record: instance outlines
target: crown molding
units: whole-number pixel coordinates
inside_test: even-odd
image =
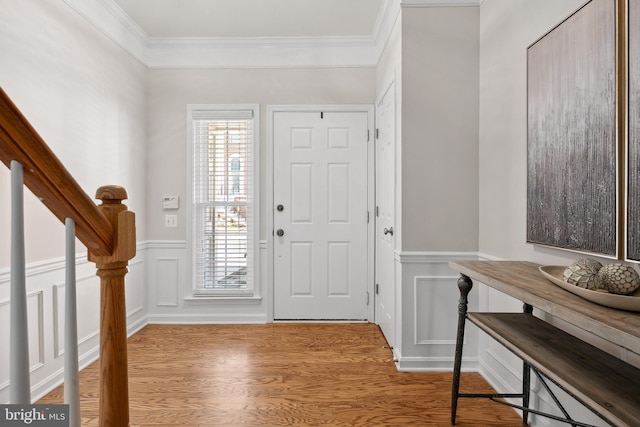
[[[484,0],[401,0],[401,8],[415,8],[438,7],[459,7],[480,6]]]
[[[381,12],[378,16],[374,28],[374,35],[376,43],[376,58],[379,60],[385,48],[387,42],[392,32],[397,19],[401,12],[401,7],[400,0],[384,0],[381,6]]]
[[[376,43],[374,37],[282,37],[272,38],[253,37],[249,38],[150,38],[146,65],[150,68],[244,68],[333,67],[372,67],[377,64]]]
[[[230,38],[152,38],[112,0],[63,0],[66,4],[117,44],[149,68],[297,68],[348,67],[375,67],[402,8],[457,6],[478,6],[483,0],[383,0],[372,36],[326,37],[252,37]]]
[[[148,42],[149,38],[145,31],[134,21],[112,0],[63,0],[66,4],[92,25],[98,29],[109,38],[144,64],[146,64],[148,49]]]

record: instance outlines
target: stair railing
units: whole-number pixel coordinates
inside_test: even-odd
[[[124,287],[128,261],[134,257],[136,249],[135,230],[135,215],[121,202],[128,197],[125,189],[118,186],[106,186],[98,188],[96,198],[103,202],[97,206],[79,185],[2,89],[0,87],[0,160],[12,170],[12,194],[20,203],[12,207],[12,240],[12,254],[11,269],[12,283],[11,310],[16,309],[15,324],[11,324],[11,331],[22,335],[15,337],[16,343],[26,342],[12,347],[12,361],[16,366],[11,366],[11,403],[31,403],[28,376],[28,352],[26,331],[27,327],[24,246],[24,227],[22,223],[22,188],[24,183],[62,223],[73,223],[73,234],[87,247],[89,260],[95,263],[101,286],[100,317],[100,375],[99,406],[100,426],[124,427],[129,425],[125,292]],[[67,269],[67,281],[72,279]],[[26,364],[26,381],[23,379]],[[73,345],[77,346],[77,337]]]

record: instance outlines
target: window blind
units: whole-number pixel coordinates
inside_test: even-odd
[[[192,111],[193,139],[193,251],[195,286],[195,295],[253,296],[253,273],[254,245],[252,237],[254,224],[253,152],[254,118],[251,110],[228,111]]]

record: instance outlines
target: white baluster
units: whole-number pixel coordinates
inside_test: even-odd
[[[80,427],[81,424],[80,413],[78,358],[77,317],[76,290],[75,242],[75,221],[68,217],[65,221],[66,231],[66,269],[65,292],[65,352],[64,383],[64,402],[69,405],[69,409],[70,427]]]
[[[23,167],[18,161],[11,161],[11,284],[10,329],[10,404],[31,404],[29,361],[28,324],[26,286],[24,234],[24,188]]]

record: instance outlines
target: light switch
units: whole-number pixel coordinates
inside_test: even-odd
[[[165,227],[168,228],[177,228],[177,215],[170,214],[166,214],[165,217]]]

